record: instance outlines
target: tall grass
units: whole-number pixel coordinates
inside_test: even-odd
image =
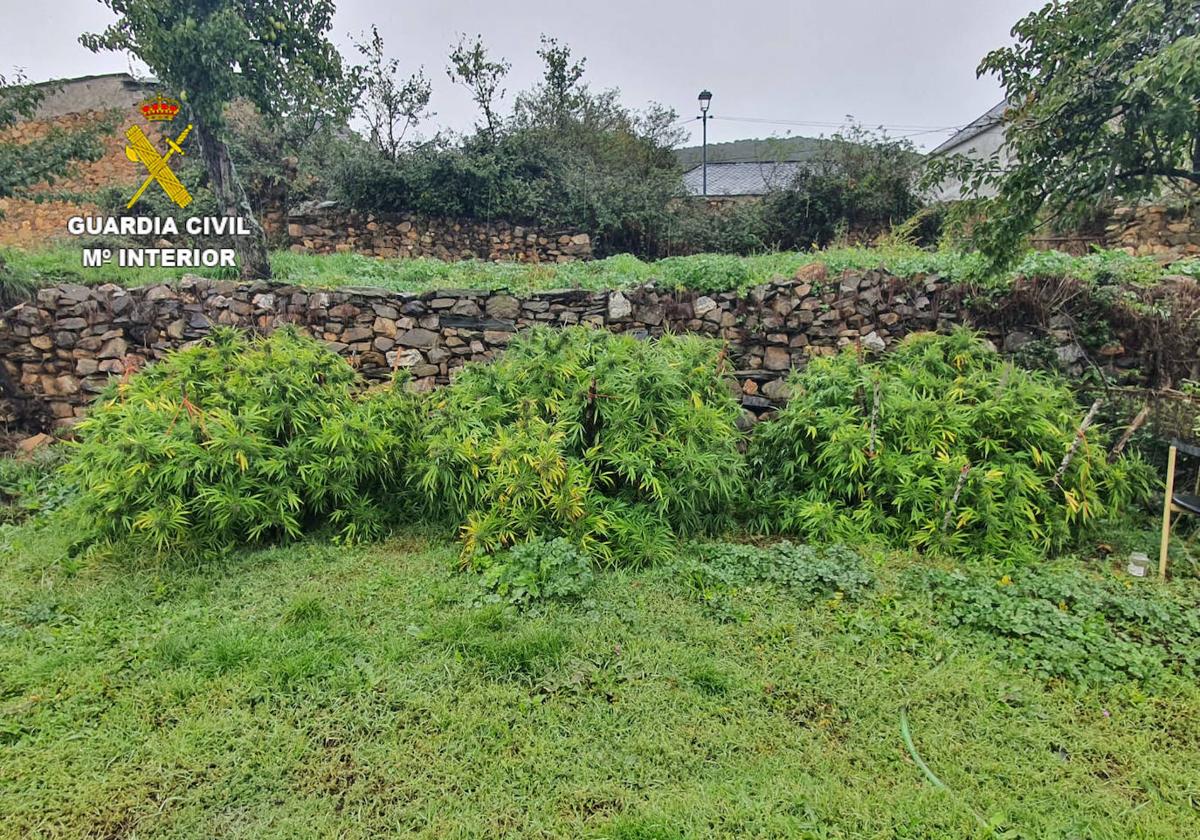
[[[1090,282],[1153,283],[1169,272],[1200,277],[1200,260],[1183,261],[1166,268],[1150,257],[1133,257],[1118,251],[1097,251],[1079,258],[1058,252],[1029,252],[1010,273],[1000,276],[988,275],[986,260],[980,254],[949,251],[926,251],[911,245],[896,244],[879,247],[840,247],[814,252],[778,252],[747,256],[704,254],[645,261],[631,255],[618,255],[599,260],[559,264],[471,261],[447,262],[433,258],[385,259],[353,254],[311,255],[277,250],[271,260],[275,280],[322,288],[361,286],[415,292],[446,288],[504,290],[521,293],[555,289],[623,289],[654,281],[665,288],[686,288],[702,292],[742,291],[815,262],[825,263],[830,271],[882,269],[901,276],[935,273],[952,281],[1001,286],[1017,276],[1069,276]],[[54,245],[32,250],[0,249],[0,259],[9,264],[0,271],[0,287],[16,290],[65,282],[88,284],[115,283],[129,287],[177,280],[190,269],[99,267],[83,268],[80,248]]]

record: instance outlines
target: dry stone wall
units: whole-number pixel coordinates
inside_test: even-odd
[[[1118,207],[1113,211],[1105,231],[1105,241],[1109,247],[1120,248],[1138,256],[1153,256],[1165,259],[1178,259],[1200,256],[1200,201],[1189,206],[1185,204]]]
[[[375,257],[434,257],[445,260],[477,259],[499,261],[540,262],[568,262],[593,256],[589,234],[569,231],[550,231],[498,221],[487,223],[474,221],[432,218],[411,214],[362,214],[328,205],[293,211],[288,216],[286,231],[288,248],[299,253],[352,252]]]
[[[445,290],[416,294],[373,289],[318,290],[267,282],[240,283],[187,276],[179,284],[142,287],[60,285],[39,290],[35,300],[19,305],[0,316],[0,382],[5,392],[0,419],[29,431],[69,425],[85,413],[88,402],[115,377],[126,376],[168,352],[201,339],[218,324],[266,332],[290,323],[322,340],[372,380],[387,379],[397,368],[409,371],[417,389],[427,390],[446,383],[465,363],[493,359],[519,331],[541,324],[561,327],[579,324],[655,337],[666,332],[702,334],[727,341],[738,392],[745,407],[758,414],[787,399],[786,375],[815,356],[832,354],[851,344],[876,353],[911,331],[945,329],[976,320],[962,305],[961,290],[934,276],[898,277],[880,271],[850,272],[831,277],[819,263],[740,295],[734,292],[704,294],[645,286],[623,291],[561,290],[518,296],[502,291]],[[1036,330],[1016,327],[989,331],[997,345],[1011,351],[1034,339]],[[1115,373],[1138,366],[1138,351],[1121,349],[1100,358]],[[1082,353],[1067,330],[1055,335],[1061,359],[1083,366]]]

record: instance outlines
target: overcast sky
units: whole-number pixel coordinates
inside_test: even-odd
[[[409,72],[423,65],[434,83],[434,124],[468,130],[476,118],[473,103],[445,77],[446,53],[460,33],[481,34],[493,53],[511,61],[507,100],[539,77],[539,34],[553,35],[587,58],[587,78],[594,88],[619,87],[627,104],[640,106],[653,99],[677,110],[682,120],[697,114],[696,93],[705,86],[713,92],[709,142],[752,137],[829,134],[850,115],[867,126],[884,126],[928,149],[999,101],[1000,89],[992,78],[975,79],[975,68],[986,51],[1009,42],[1012,23],[1043,3],[1036,0],[748,0],[739,3],[668,0],[515,0],[511,2],[400,3],[387,0],[339,0],[333,37],[346,56],[351,54],[349,38],[377,24],[389,50]],[[117,54],[92,55],[75,41],[80,31],[101,29],[112,17],[96,0],[1,0],[0,74],[19,66],[34,80],[128,70],[128,59]],[[699,142],[699,122],[687,123]]]

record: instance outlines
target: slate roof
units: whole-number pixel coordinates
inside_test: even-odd
[[[67,77],[29,83],[30,87],[36,88],[49,87],[57,87],[106,79],[114,79],[120,81],[123,87],[133,90],[144,90],[156,86],[158,82],[156,78],[148,76],[137,79],[126,71],[86,75],[77,77]]]
[[[1006,99],[994,106],[987,112],[958,131],[948,139],[930,152],[930,156],[944,153],[970,140],[1002,122],[1003,115],[1009,106]]]
[[[785,160],[785,162],[710,162],[707,167],[707,195],[712,196],[740,196],[763,195],[773,190],[786,187],[806,163]],[[683,178],[685,191],[690,195],[702,196],[702,167],[698,165],[684,173]]]

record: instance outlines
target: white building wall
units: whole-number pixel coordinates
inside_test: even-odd
[[[1005,127],[1002,121],[1009,104],[1001,102],[968,125],[932,152],[931,157],[961,155],[974,160],[988,160],[997,154],[1001,167],[1007,167],[1012,158],[1005,152]],[[943,181],[933,190],[930,199],[940,201],[952,201],[967,198],[962,182],[957,179],[950,178]],[[997,192],[989,187],[983,187],[978,194],[983,197],[993,197]]]

